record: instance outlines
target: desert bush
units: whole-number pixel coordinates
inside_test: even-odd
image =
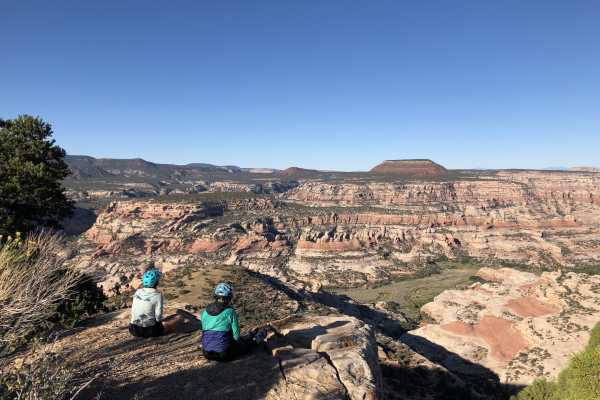
[[[19,399],[60,400],[66,398],[74,399],[84,387],[124,361],[112,362],[107,367],[90,378],[85,370],[77,372],[66,362],[67,352],[63,352],[56,343],[60,335],[57,327],[74,324],[81,316],[95,314],[102,306],[103,295],[90,278],[82,277],[73,268],[63,265],[64,257],[61,252],[61,239],[56,235],[46,234],[31,234],[24,240],[9,237],[0,247],[0,335],[1,363],[3,368],[0,372],[0,397],[4,399]],[[10,354],[16,351],[26,351],[26,355],[10,372],[6,366],[11,362]],[[42,338],[42,334],[48,327],[47,322],[61,322]],[[27,345],[30,350],[22,350]]]
[[[176,297],[172,294],[170,293],[166,293],[163,295],[166,300],[172,300]]]
[[[119,360],[112,360],[101,370],[92,376],[88,376],[89,371],[84,369],[78,372],[65,360],[69,353],[57,348],[56,344],[61,334],[55,332],[45,340],[36,339],[30,343],[30,348],[22,364],[17,366],[10,372],[1,371],[0,380],[0,395],[2,399],[27,400],[60,400],[68,398],[72,400],[78,397],[82,390],[87,387],[94,381],[131,359],[132,355],[125,356]],[[95,398],[100,399],[101,392]],[[66,331],[62,334],[67,334],[71,331]]]
[[[484,284],[482,283],[486,283],[488,282],[484,279],[478,276],[474,275],[471,276],[469,276],[469,281],[474,283],[477,282]]]
[[[108,289],[111,295],[107,302],[109,310],[117,310],[125,308],[129,306],[128,302],[131,301],[132,297],[135,292],[135,290],[130,287],[128,283],[123,286],[116,282],[113,288]]]
[[[24,336],[27,332],[40,325],[45,321],[49,314],[55,311],[56,307],[71,297],[74,292],[74,287],[80,282],[81,278],[73,268],[63,266],[64,256],[60,252],[61,239],[58,235],[46,234],[29,234],[25,240],[14,239],[9,237],[4,244],[0,245],[0,345]]]
[[[600,398],[600,381],[597,376],[600,376],[600,321],[592,330],[590,339],[585,349],[581,352],[574,355],[569,362],[569,366],[559,374],[557,382],[550,382],[543,379],[536,379],[533,384],[527,387],[516,396],[511,397],[511,400],[573,400],[596,399]]]
[[[104,305],[104,301],[108,300],[101,287],[98,287],[89,276],[82,275],[79,281],[73,288],[73,297],[58,305],[55,312],[46,319],[52,323],[61,322],[63,327],[70,328],[84,316],[92,316],[103,311],[109,311]]]

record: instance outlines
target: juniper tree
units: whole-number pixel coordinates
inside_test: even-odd
[[[61,185],[61,180],[71,174],[64,160],[67,153],[50,139],[52,134],[51,125],[44,122],[39,118],[24,115],[12,120],[4,120],[0,118],[0,235],[7,235],[35,230],[39,227],[62,228],[60,221],[73,215],[74,203],[67,198]]]

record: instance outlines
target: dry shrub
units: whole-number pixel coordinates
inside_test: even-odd
[[[85,369],[78,371],[66,361],[69,351],[58,349],[56,345],[61,333],[54,333],[45,340],[36,339],[31,343],[30,348],[25,358],[21,360],[21,365],[15,365],[12,370],[0,371],[0,398],[4,399],[25,400],[59,400],[68,399],[73,400],[93,382],[105,376],[111,371],[118,368],[125,363],[131,360],[132,355],[124,356],[118,360],[112,359],[99,371],[90,376],[89,371]],[[102,390],[94,397],[98,400],[102,397]],[[64,332],[61,334],[69,334],[73,330]]]
[[[65,255],[61,253],[61,237],[51,233],[42,234],[31,234],[24,240],[9,237],[0,247],[0,347],[8,342],[16,340],[24,336],[27,332],[43,323],[49,312],[55,310],[58,304],[64,301],[72,295],[72,289],[80,278],[73,267],[64,266]]]
[[[57,307],[72,297],[75,288],[82,278],[73,267],[64,266],[65,256],[61,251],[61,238],[53,233],[30,234],[25,240],[9,237],[0,247],[0,351],[4,362],[0,374],[0,398],[23,400],[51,400],[74,399],[91,383],[129,360],[131,356],[124,357],[119,360],[111,360],[106,367],[90,377],[87,369],[77,371],[67,361],[68,352],[56,347],[59,336],[70,332],[49,332],[45,339],[40,337],[40,331],[36,329],[51,315],[56,313]],[[19,365],[16,359],[10,360],[6,355],[27,343],[29,349]]]

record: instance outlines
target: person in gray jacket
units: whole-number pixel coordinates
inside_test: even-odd
[[[162,320],[163,304],[163,297],[161,293],[157,291],[156,287],[162,275],[161,271],[156,270],[146,272],[143,278],[143,287],[137,290],[133,298],[131,323],[129,327],[129,331],[133,336],[146,338],[153,337],[159,337],[166,333],[171,332],[176,330],[183,319],[181,315],[174,314]]]

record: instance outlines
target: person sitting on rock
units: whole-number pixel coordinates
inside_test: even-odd
[[[202,338],[202,345],[204,357],[209,360],[220,361],[231,361],[240,355],[252,352],[266,337],[268,331],[264,330],[259,332],[257,327],[252,328],[245,336],[240,337],[240,331],[239,327],[238,316],[235,310],[229,306],[233,296],[233,290],[230,285],[223,283],[219,283],[216,288],[214,297],[215,301],[209,305],[201,314],[201,319],[203,331]]]
[[[158,337],[176,330],[183,319],[182,315],[174,314],[162,320],[163,304],[163,296],[156,288],[162,275],[161,271],[155,270],[146,272],[143,277],[143,287],[137,290],[133,298],[131,314],[131,323],[129,327],[129,331],[133,336],[145,338]]]

